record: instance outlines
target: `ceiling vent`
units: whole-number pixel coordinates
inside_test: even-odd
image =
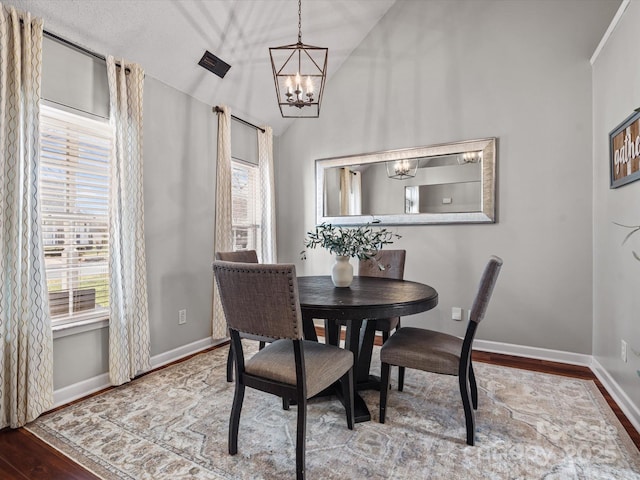
[[[210,52],[206,50],[204,54],[198,63],[198,64],[221,78],[223,78],[231,66]]]

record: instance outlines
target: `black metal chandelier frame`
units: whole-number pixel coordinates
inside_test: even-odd
[[[282,117],[287,118],[314,118],[319,116],[321,103],[325,85],[328,59],[328,48],[314,46],[302,43],[301,26],[301,0],[298,0],[298,43],[269,48],[277,98]],[[277,66],[276,57],[286,58],[281,66]],[[308,87],[306,92],[302,85],[306,81]],[[304,62],[307,70],[302,72]]]

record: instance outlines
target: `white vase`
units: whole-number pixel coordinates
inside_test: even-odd
[[[350,257],[346,256],[341,256],[337,255],[335,258],[335,262],[332,267],[331,276],[333,282],[336,287],[348,287],[351,285],[353,278],[353,267],[350,263]]]

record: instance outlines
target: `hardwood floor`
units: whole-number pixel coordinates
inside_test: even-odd
[[[0,479],[7,480],[92,480],[99,478],[83,468],[24,429],[5,429],[0,431]],[[589,380],[593,380],[639,450],[640,450],[640,435],[589,368],[585,367],[485,352],[473,351],[473,361],[488,363],[516,368]]]
[[[94,480],[99,478],[83,468],[24,429],[11,430],[5,429],[0,432],[0,479],[31,480]]]

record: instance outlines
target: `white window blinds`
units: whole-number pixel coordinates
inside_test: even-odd
[[[53,325],[108,317],[109,286],[108,267],[109,237],[109,168],[111,159],[112,139],[111,129],[106,121],[97,121],[41,105],[41,148],[40,191],[46,271]]]
[[[258,240],[260,236],[260,227],[259,223],[261,217],[259,199],[258,166],[233,159],[232,164],[232,220],[233,250],[258,250]]]

